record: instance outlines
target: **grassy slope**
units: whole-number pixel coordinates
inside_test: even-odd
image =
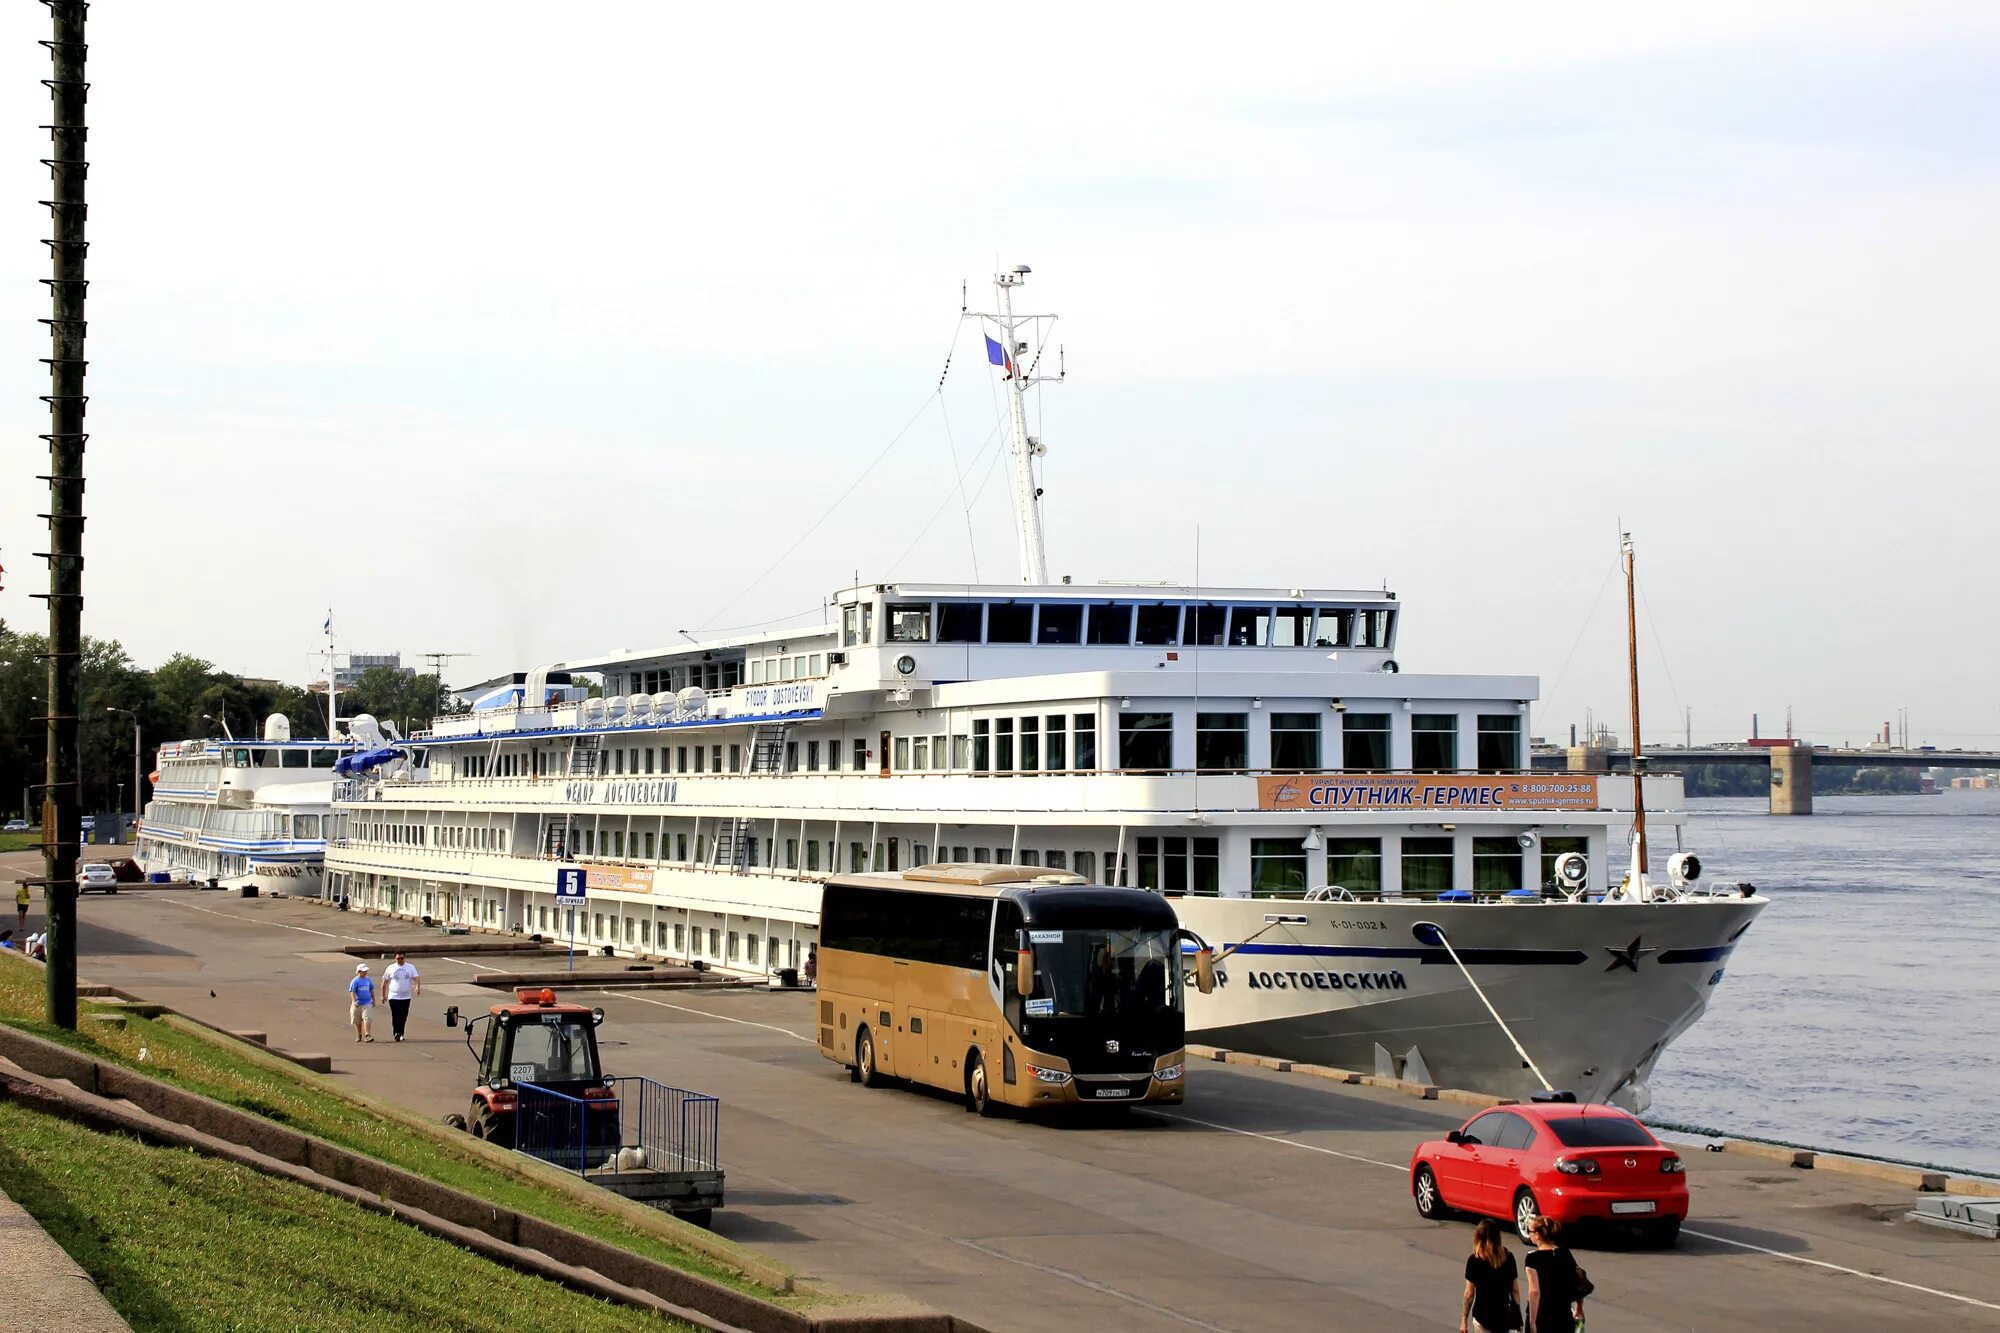
[[[31,851],[40,850],[41,844],[39,832],[17,833],[0,833],[0,852]]]
[[[44,974],[38,966],[0,954],[0,1022],[124,1065],[473,1194],[765,1298],[791,1303],[706,1256],[682,1250],[656,1237],[633,1229],[617,1216],[504,1173],[472,1154],[466,1141],[439,1125],[433,1137],[420,1137],[407,1126],[384,1121],[307,1072],[269,1069],[235,1054],[220,1043],[179,1031],[164,1023],[132,1017],[124,1031],[63,1032],[44,1023]],[[86,1001],[79,1008],[85,1014],[97,1007]]]
[[[665,1330],[688,1328],[642,1311],[610,1304],[501,1266],[409,1226],[299,1185],[183,1151],[149,1147],[125,1136],[102,1134],[20,1105],[0,1103],[0,1183],[99,1284],[115,1309],[137,1330],[423,1330],[428,1333],[498,1329]]]

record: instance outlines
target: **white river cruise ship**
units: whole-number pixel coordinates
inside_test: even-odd
[[[558,866],[584,866],[589,899],[573,920],[579,945],[756,976],[801,963],[815,936],[820,881],[829,873],[951,862],[1006,864],[1168,895],[1184,925],[1223,955],[1214,994],[1188,993],[1189,1040],[1523,1097],[1544,1084],[1640,1106],[1659,1051],[1702,1013],[1764,898],[1696,887],[1689,857],[1656,880],[1628,852],[1635,786],[1630,778],[1531,771],[1527,747],[1537,682],[1528,676],[1427,674],[1397,660],[1403,604],[1387,590],[1050,583],[1043,564],[1033,441],[1019,413],[1029,347],[1010,308],[1022,270],[1000,278],[999,357],[1014,410],[1013,481],[1024,581],[1018,584],[864,583],[837,591],[814,624],[572,660],[531,670],[408,742],[413,763],[348,779],[334,790],[345,828],[328,846],[326,893],[365,909],[567,939],[572,923],[554,897]],[[1685,816],[1678,776],[1644,777],[1649,824],[1677,839]],[[584,679],[601,682],[601,697],[577,698]]]

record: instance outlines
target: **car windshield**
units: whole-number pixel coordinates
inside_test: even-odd
[[[1182,1004],[1182,982],[1178,959],[1179,943],[1176,931],[1085,929],[1029,930],[1029,939],[1035,955],[1035,989],[1025,1008],[1029,1017],[1124,1015],[1155,1015],[1178,1011]]]
[[[1601,1115],[1597,1116],[1550,1117],[1545,1122],[1563,1146],[1575,1148],[1619,1147],[1655,1147],[1658,1143],[1641,1124],[1622,1116]]]

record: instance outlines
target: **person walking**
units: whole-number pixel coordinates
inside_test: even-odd
[[[16,900],[17,908],[17,931],[26,931],[31,896],[29,888],[26,882],[22,880],[17,882]]]
[[[375,993],[374,981],[370,978],[368,963],[357,964],[355,975],[348,988],[351,996],[350,1021],[355,1030],[357,1042],[372,1042],[371,1019]]]
[[[384,972],[383,984],[392,1019],[393,1041],[399,1042],[405,1041],[405,1031],[412,1000],[416,996],[421,994],[421,980],[417,969],[407,962],[405,954],[399,951],[394,956],[393,964]]]
[[[1528,1288],[1528,1333],[1578,1333],[1584,1325],[1583,1299],[1592,1289],[1570,1250],[1559,1244],[1560,1225],[1550,1217],[1540,1217],[1533,1225],[1531,1234],[1537,1248],[1525,1258]]]
[[[1514,1333],[1521,1325],[1516,1261],[1504,1244],[1499,1223],[1485,1218],[1475,1228],[1472,1253],[1466,1263],[1460,1327],[1461,1333]]]
[[[809,945],[803,971],[807,986],[816,988],[816,982],[818,967],[816,946]]]

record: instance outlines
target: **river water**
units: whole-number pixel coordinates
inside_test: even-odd
[[[1762,799],[1692,799],[1684,843],[1703,857],[1705,878],[1750,881],[1773,900],[1733,956],[1707,1014],[1665,1052],[1655,1073],[1650,1120],[1714,1127],[1738,1136],[1767,1138],[2000,1174],[2000,833],[2000,789],[1921,796],[1821,797],[1809,818],[1771,818]]]

